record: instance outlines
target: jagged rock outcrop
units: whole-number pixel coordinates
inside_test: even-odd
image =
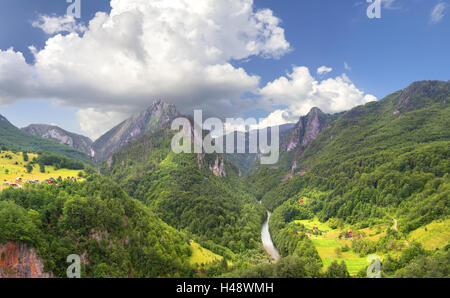
[[[303,151],[318,135],[322,130],[329,126],[329,125],[333,120],[332,116],[324,113],[318,108],[314,108],[305,116],[301,117],[299,121],[296,125],[292,130],[286,141],[283,145],[283,150],[288,152],[292,151],[297,150]]]
[[[91,157],[93,153],[92,148],[93,141],[89,138],[81,135],[69,132],[63,129],[56,126],[49,125],[43,124],[33,124],[21,129],[33,135],[52,140],[61,144],[70,146],[81,151],[87,155]]]
[[[281,155],[280,160],[284,160],[282,166],[290,171],[283,180],[284,181],[292,178],[297,170],[297,159],[318,136],[324,129],[331,128],[332,122],[338,118],[339,114],[332,115],[324,113],[318,108],[312,108],[310,112],[306,116],[302,116],[294,127],[283,139],[281,149]],[[305,173],[308,169],[300,169]]]
[[[225,162],[224,157],[221,157],[217,156],[215,160],[214,165],[210,165],[210,169],[214,174],[215,176],[220,177],[226,177],[227,175],[225,169]]]
[[[227,173],[225,168],[226,162],[226,158],[225,156],[220,154],[216,155],[214,161],[210,160],[209,159],[209,163],[206,159],[206,154],[204,153],[200,153],[202,154],[197,154],[197,162],[200,170],[201,169],[208,169],[217,177],[227,177]]]
[[[101,162],[109,158],[114,153],[118,151],[126,145],[144,135],[157,129],[165,129],[170,128],[172,120],[180,116],[180,114],[174,105],[168,104],[162,101],[155,101],[151,106],[142,112],[126,120],[112,129],[93,143],[94,156],[93,158],[95,162]]]
[[[25,243],[7,242],[4,244],[0,244],[0,278],[50,278],[54,275],[44,272],[44,265],[42,259],[38,257],[36,250],[33,248],[29,248]]]

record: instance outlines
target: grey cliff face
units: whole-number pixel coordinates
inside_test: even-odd
[[[329,117],[318,108],[314,108],[305,116],[301,117],[299,121],[296,125],[292,130],[287,140],[283,145],[283,149],[288,152],[296,150],[302,150],[308,146],[319,134],[322,130],[326,128],[333,120]]]

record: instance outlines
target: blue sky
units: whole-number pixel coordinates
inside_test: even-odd
[[[244,115],[249,116],[266,116],[272,112],[267,106],[272,97],[280,96],[279,100],[275,99],[272,109],[297,106],[288,100],[296,94],[285,95],[263,88],[267,84],[294,72],[294,66],[306,66],[317,81],[340,77],[345,73],[357,89],[365,94],[373,95],[379,99],[418,80],[450,80],[450,12],[449,1],[429,0],[402,0],[388,1],[390,5],[382,7],[382,19],[369,19],[365,13],[369,4],[365,1],[349,0],[337,1],[333,0],[295,1],[254,0],[254,12],[268,8],[280,20],[279,27],[284,29],[284,37],[291,47],[279,57],[267,57],[261,54],[244,56],[244,59],[228,59],[235,69],[243,68],[248,75],[261,77],[257,84],[262,92],[248,91],[258,95],[248,96],[253,99],[259,96],[267,97],[264,105],[253,104],[253,108],[246,108]],[[53,36],[31,25],[41,14],[55,17],[64,16],[68,5],[65,0],[0,0],[0,50],[6,51],[10,46],[24,54],[27,64],[32,65],[36,62],[28,47],[32,45],[39,51],[43,49],[46,41]],[[73,96],[57,105],[53,104],[58,98],[56,91],[53,99],[33,98],[33,94],[15,96],[13,100],[0,101],[0,113],[6,117],[14,124],[20,127],[33,123],[52,123],[75,132],[88,134],[90,129],[79,124],[84,119],[77,114],[78,109],[89,109],[88,100],[71,104],[75,100]],[[109,0],[88,1],[82,0],[82,19],[77,21],[87,25],[98,11],[110,12]],[[316,69],[322,66],[333,68],[331,72],[321,75],[316,74]],[[431,12],[440,4],[443,9],[435,12],[433,21]],[[165,95],[159,91],[154,93],[150,92],[148,97]],[[194,90],[192,94],[210,94],[205,92]],[[98,109],[98,105],[92,105],[92,109]],[[207,101],[198,104],[209,105]],[[109,111],[102,109],[104,113]]]

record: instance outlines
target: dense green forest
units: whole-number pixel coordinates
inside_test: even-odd
[[[93,174],[87,178],[86,182],[79,183],[66,180],[59,182],[59,187],[47,186],[30,186],[24,190],[8,189],[0,193],[0,242],[9,241],[24,242],[37,249],[45,264],[45,270],[52,273],[57,277],[66,277],[67,256],[75,253],[83,256],[82,277],[167,277],[194,276],[196,272],[187,262],[190,252],[188,237],[172,228],[162,221],[157,216],[141,203],[131,198],[118,186],[106,178]]]
[[[31,162],[45,166],[54,166],[56,170],[57,169],[63,168],[73,170],[82,170],[86,167],[85,166],[82,162],[73,160],[64,156],[59,155],[51,153],[44,152],[38,151],[39,155],[37,159]]]
[[[238,177],[237,168],[218,155],[212,155],[175,154],[170,151],[171,132],[160,130],[146,135],[138,141],[131,144],[119,153],[113,155],[111,163],[105,162],[102,167],[102,173],[111,177],[125,189],[133,197],[143,202],[166,222],[176,228],[182,230],[191,235],[199,242],[214,251],[222,250],[214,246],[225,247],[236,253],[244,252],[249,249],[257,249],[260,245],[260,227],[265,218],[265,210],[251,193],[247,191],[244,182]],[[210,167],[215,164],[216,159],[222,159],[225,164],[224,169],[227,177],[216,177]],[[211,240],[215,245],[211,245]]]

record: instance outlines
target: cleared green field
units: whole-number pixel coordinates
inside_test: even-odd
[[[369,265],[369,264],[366,259],[367,258],[349,259],[338,259],[322,258],[325,267],[327,268],[332,262],[337,261],[340,263],[344,261],[350,274],[351,275],[355,275],[362,269]]]
[[[432,250],[446,246],[450,241],[450,219],[443,221],[436,221],[429,224],[425,227],[422,227],[410,233],[408,240],[411,241],[416,241],[422,244],[425,249]]]
[[[55,170],[55,168],[51,166],[45,166],[45,173],[41,173],[38,165],[35,165],[31,173],[27,173],[25,166],[28,163],[23,160],[23,156],[21,152],[15,153],[8,151],[0,151],[0,183],[3,186],[0,186],[0,190],[6,188],[3,184],[4,181],[15,182],[19,177],[25,180],[37,180],[42,181],[46,179],[53,178],[57,179],[59,177],[65,178],[70,177],[78,177],[79,170],[73,170],[63,169]],[[37,154],[33,154],[29,153],[29,161],[38,156]],[[11,158],[6,157],[11,155]]]
[[[191,257],[190,257],[189,261],[191,265],[199,265],[203,264],[206,265],[215,261],[224,259],[223,258],[223,257],[218,255],[214,253],[209,250],[202,247],[197,243],[193,241],[189,244],[191,245],[192,253]]]
[[[312,220],[298,220],[294,222],[302,224],[308,229],[312,229],[315,227],[319,228],[319,230],[324,231],[330,231],[334,230],[330,228],[326,223],[322,223],[316,218]]]
[[[368,265],[366,257],[361,257],[357,254],[350,251],[346,252],[340,252],[339,255],[336,252],[336,248],[341,247],[338,241],[334,242],[335,246],[332,246],[333,242],[325,240],[313,240],[313,242],[316,246],[316,248],[324,264],[324,269],[326,269],[332,262],[336,261],[340,264],[343,260],[346,263],[348,270],[351,275],[354,275],[364,268]]]
[[[337,253],[337,249],[345,246],[346,245],[351,247],[351,240],[339,239],[339,234],[348,229],[333,229],[325,223],[322,223],[316,218],[312,220],[300,220],[295,222],[303,224],[309,231],[315,227],[322,231],[326,231],[328,232],[318,236],[311,235],[310,238],[317,250],[324,264],[324,270],[326,270],[330,264],[336,261],[340,264],[343,260],[346,263],[348,270],[351,275],[355,275],[362,269],[368,265],[366,257],[361,257],[351,251]],[[375,231],[366,228],[364,231],[367,235],[375,234]],[[377,238],[381,236],[383,234],[378,234]],[[366,237],[370,239],[372,237]]]
[[[335,248],[340,246],[338,240],[330,239],[312,239],[313,244],[318,248],[318,247],[322,247],[326,248],[333,247]]]

